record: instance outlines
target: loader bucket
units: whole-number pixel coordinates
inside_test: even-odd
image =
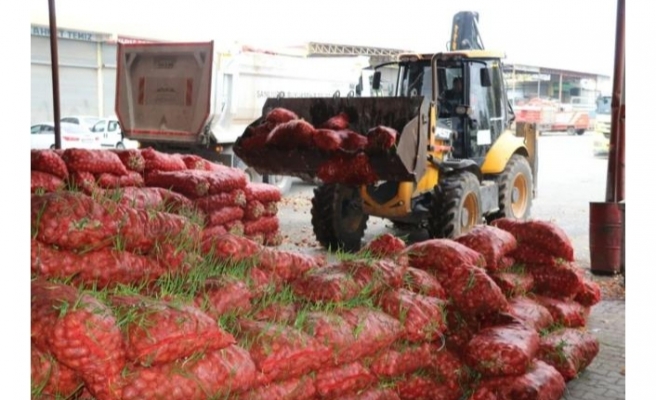
[[[270,98],[264,103],[262,116],[248,126],[254,127],[262,123],[267,113],[274,108],[281,107],[292,111],[315,127],[319,127],[332,117],[344,111],[349,117],[350,129],[365,135],[371,128],[381,125],[395,129],[399,134],[396,148],[385,154],[369,154],[370,162],[381,181],[418,181],[423,175],[426,165],[426,155],[428,140],[429,101],[421,97],[324,98]],[[249,128],[236,142],[234,152],[241,160],[261,174],[297,176],[303,178],[316,178],[320,166],[331,158],[331,154],[327,154],[318,149],[310,149],[280,150],[267,148],[245,152],[241,145],[242,140],[249,136]]]

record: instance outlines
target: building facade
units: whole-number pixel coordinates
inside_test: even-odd
[[[60,108],[61,116],[84,115],[102,117],[114,115],[114,101],[115,95],[117,42],[146,42],[151,40],[140,39],[118,36],[114,34],[84,31],[62,28],[58,28],[58,50],[60,93]],[[54,121],[53,103],[50,27],[32,24],[31,29],[31,123]]]
[[[130,37],[108,33],[58,28],[58,46],[61,117],[80,115],[100,117],[108,117],[115,114],[116,56],[118,43],[153,42],[158,40]],[[588,73],[514,64],[504,64],[504,72],[509,98],[514,105],[537,97],[569,103],[576,97],[594,98],[610,89],[610,77]],[[50,39],[50,30],[47,26],[31,24],[31,124],[54,120]],[[356,53],[370,56],[372,64],[389,60],[402,51],[398,50],[316,43],[310,43],[302,51],[307,56],[337,56]]]

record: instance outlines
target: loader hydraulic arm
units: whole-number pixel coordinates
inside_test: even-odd
[[[449,44],[449,51],[466,50],[484,50],[482,38],[479,31],[478,22],[479,13],[464,11],[456,14],[453,19],[452,27],[451,40]]]

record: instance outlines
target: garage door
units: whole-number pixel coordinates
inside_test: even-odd
[[[53,121],[53,112],[52,73],[50,67],[47,65],[32,64],[31,69],[31,125],[42,122]]]
[[[60,68],[59,69],[60,91],[60,112],[62,117],[70,115],[82,115],[99,116],[98,92],[96,43],[68,40],[58,40],[58,47]],[[50,65],[50,43],[48,38],[32,36],[31,45],[32,60],[31,71],[31,124],[43,121],[52,121],[54,117],[52,85],[52,73]]]
[[[103,81],[104,111],[103,116],[115,116],[115,101],[116,79],[116,68],[103,68]]]

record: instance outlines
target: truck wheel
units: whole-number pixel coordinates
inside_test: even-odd
[[[568,127],[567,130],[567,134],[570,135],[575,135],[576,133],[576,131],[574,127]]]
[[[431,237],[436,238],[455,238],[470,231],[474,227],[482,223],[482,209],[479,179],[473,173],[465,171],[444,178],[436,188],[434,194],[428,222],[428,230]]]
[[[529,217],[532,204],[533,182],[531,169],[527,159],[519,154],[514,154],[507,163],[506,167],[497,180],[499,187],[499,211],[491,215],[487,218],[488,222],[500,218],[507,218],[521,220],[525,220]]]
[[[577,131],[576,129],[576,134],[579,135],[579,136],[584,134],[585,133],[585,129],[578,129]]]
[[[362,240],[366,228],[368,217],[362,210],[362,201],[357,188],[335,184],[326,184],[315,188],[311,211],[313,229],[318,242],[327,249],[334,251],[339,249],[350,252],[359,250],[362,245]]]
[[[120,149],[121,150],[125,149],[125,146],[122,142],[118,142],[116,145],[116,149]]]

